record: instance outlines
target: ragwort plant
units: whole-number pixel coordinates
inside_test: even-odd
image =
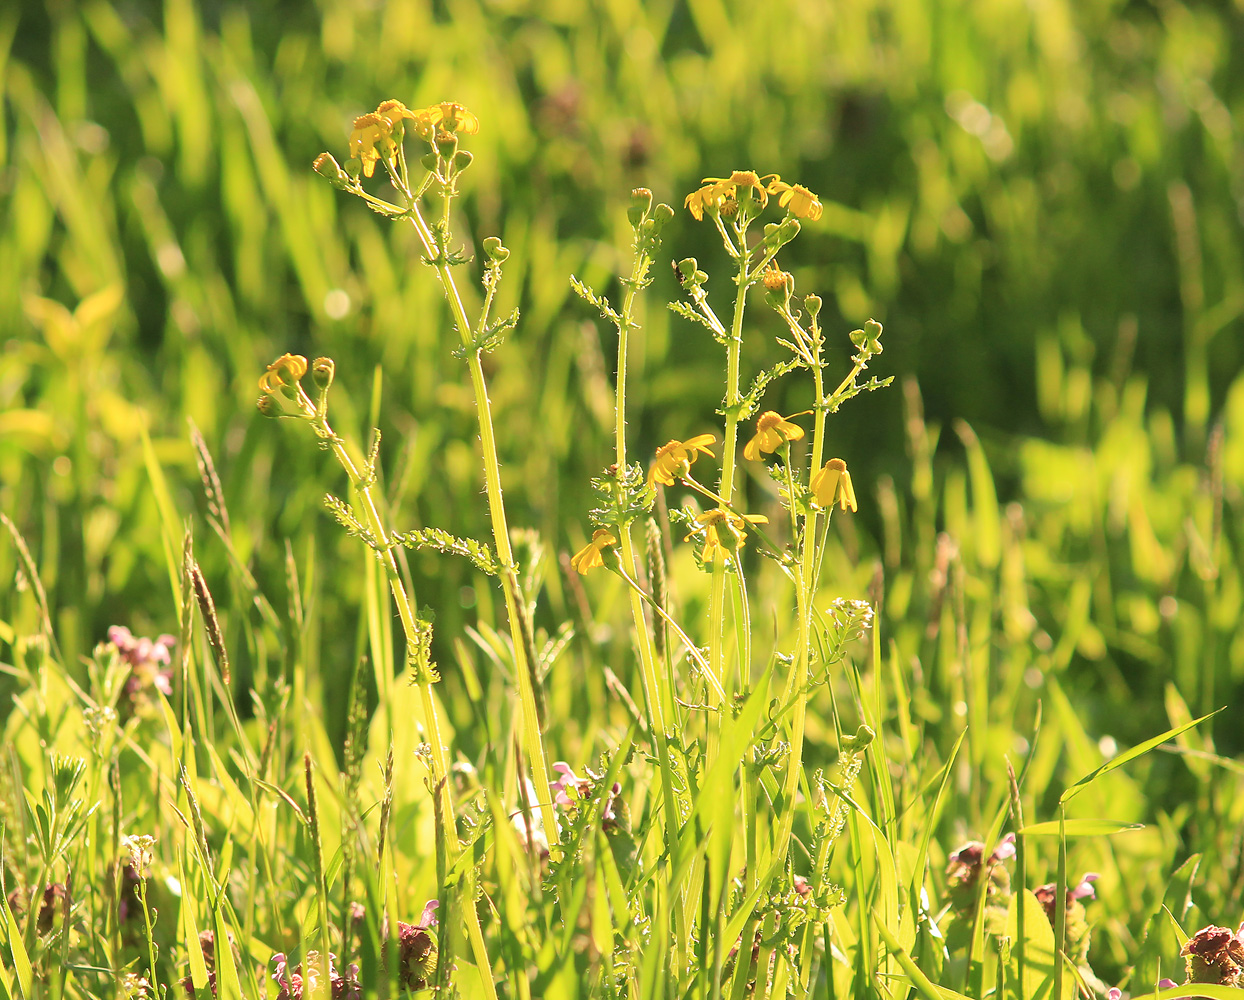
[[[62,664],[33,557],[5,517],[38,613],[38,632],[12,636],[20,694],[10,731],[18,736],[0,776],[0,988],[4,996],[389,997],[398,995],[664,997],[908,997],[1121,997],[1088,964],[1095,872],[1068,878],[1066,837],[1119,833],[1131,824],[1066,816],[1066,805],[1098,777],[1198,724],[1191,719],[1100,766],[1061,793],[1057,822],[1024,824],[1019,794],[1032,755],[980,825],[989,832],[951,854],[939,882],[932,839],[963,735],[935,773],[893,779],[914,758],[887,758],[883,696],[850,655],[868,637],[874,675],[883,667],[872,603],[825,595],[847,584],[825,576],[834,518],[859,507],[848,465],[827,446],[829,417],[851,397],[889,382],[864,375],[881,350],[879,323],[839,338],[853,350],[846,372],[833,371],[816,295],[799,297],[778,259],[823,209],[807,189],[747,170],[704,181],[683,207],[714,226],[733,265],[733,308],[722,323],[695,258],[675,263],[683,298],[670,307],[725,356],[720,428],[693,427],[640,463],[627,451],[627,359],[643,332],[636,317],[674,211],[640,188],[631,195],[632,265],[617,303],[573,278],[574,290],[618,331],[614,455],[597,480],[591,540],[567,562],[581,593],[625,592],[638,682],[633,692],[610,673],[611,690],[631,715],[630,731],[607,730],[599,761],[547,763],[541,683],[564,635],[540,648],[534,626],[536,587],[508,527],[483,359],[518,322],[492,313],[508,251],[495,239],[483,240],[482,305],[472,322],[450,221],[477,119],[454,102],[412,112],[393,100],[356,121],[345,169],[325,153],[315,170],[389,219],[410,224],[449,301],[478,416],[492,540],[459,537],[447,528],[395,529],[378,484],[379,435],[363,455],[328,422],[335,362],[284,354],[260,378],[262,412],[304,422],[347,474],[348,498],[326,497],[330,513],[374,554],[401,622],[408,678],[418,695],[422,732],[414,761],[396,756],[398,690],[378,670],[384,793],[370,806],[361,788],[367,710],[353,683],[341,784],[326,781],[300,720],[299,671],[256,696],[248,726],[234,704],[223,630],[187,534],[180,566],[171,558],[179,633],[146,640],[117,626],[93,653],[81,685]],[[430,611],[417,604],[398,552],[404,546],[465,558],[500,584],[509,621],[508,674],[517,690],[519,748],[487,747],[479,768],[451,754],[436,698]],[[1244,976],[1244,931],[1211,925],[1186,936],[1195,858],[1179,869],[1137,958],[1135,992],[1174,987],[1159,959],[1183,957],[1186,983],[1164,996],[1220,995]],[[424,769],[435,841],[399,852],[412,827],[397,820],[397,768]],[[762,302],[777,317],[784,360],[756,373],[744,373],[742,345],[760,326],[745,310]],[[434,862],[436,893],[415,923],[403,919],[398,856]],[[1024,845],[1056,835],[1059,846],[1054,880],[1029,892]],[[814,697],[837,737],[838,771],[810,770]],[[805,396],[800,413],[762,409],[769,386],[787,376]],[[228,525],[210,456],[195,438],[214,519]],[[243,569],[246,594],[269,627],[277,616]],[[962,621],[963,567],[941,614]],[[671,571],[676,560],[702,574],[707,599],[697,604],[688,574]],[[383,198],[364,187],[381,165],[395,192]],[[408,129],[425,145],[412,169],[403,143]],[[895,797],[915,784],[927,812]],[[746,467],[763,488],[750,494],[738,481]],[[703,474],[722,445],[720,474]],[[930,903],[925,876],[944,902]]]
[[[627,375],[638,297],[649,284],[673,210],[641,188],[631,194],[632,263],[618,306],[572,276],[573,289],[618,330],[614,461],[594,483],[601,502],[591,513],[593,540],[570,561],[580,575],[604,566],[627,586],[643,709],[627,741],[583,779],[561,761],[551,783],[542,735],[539,654],[533,639],[531,596],[522,592],[505,506],[482,355],[498,347],[519,316],[493,316],[494,300],[508,252],[495,237],[483,240],[482,307],[472,320],[457,273],[471,258],[455,245],[452,223],[459,182],[473,160],[461,142],[480,127],[471,111],[451,101],[414,112],[392,99],[355,121],[345,168],[325,152],[314,170],[391,221],[411,225],[447,299],[475,398],[492,544],[437,529],[396,532],[387,523],[375,488],[379,433],[361,464],[327,420],[334,361],[284,355],[260,379],[262,413],[304,420],[348,474],[352,500],[326,499],[338,521],[373,550],[384,568],[404,631],[409,679],[421,693],[437,822],[438,877],[452,914],[464,924],[475,964],[494,970],[466,866],[447,755],[432,694],[431,625],[419,612],[393,554],[399,544],[463,556],[500,581],[506,608],[525,766],[512,787],[488,789],[509,808],[512,822],[492,803],[490,830],[473,841],[538,856],[544,876],[526,883],[527,899],[500,885],[505,905],[535,910],[535,917],[501,912],[503,966],[516,996],[531,996],[526,969],[540,935],[583,922],[590,937],[585,985],[600,995],[806,995],[828,954],[828,913],[842,895],[828,873],[833,841],[843,829],[851,785],[873,734],[866,728],[842,741],[840,786],[803,770],[807,701],[873,622],[867,602],[838,600],[818,608],[825,544],[834,511],[858,508],[850,473],[841,457],[825,460],[827,418],[852,397],[892,381],[860,378],[882,349],[880,323],[853,332],[851,367],[829,390],[818,296],[795,297],[793,278],[776,258],[823,209],[808,188],[746,170],[707,180],[684,203],[696,220],[711,220],[735,267],[728,326],[710,304],[706,274],[691,257],[674,265],[686,299],[670,306],[724,350],[722,464],[715,485],[694,478],[691,463],[714,455],[715,433],[698,433],[660,447],[646,469],[627,455]],[[742,458],[766,466],[788,523],[763,529],[769,518],[747,512],[736,482],[739,429],[755,416],[772,381],[799,371],[810,380],[809,407],[796,415],[761,411]],[[759,554],[773,560],[788,583],[795,610],[793,632],[764,652],[754,648],[747,544],[754,539]],[[679,622],[665,576],[661,536],[682,529],[711,584],[707,619]],[[786,359],[744,381],[742,353],[748,303],[761,296],[785,328]],[[652,766],[660,792],[635,827],[616,777],[635,752]],[[686,506],[670,510],[657,495],[678,484],[691,489]],[[812,840],[795,853],[792,836],[797,814],[805,813]],[[364,186],[379,168],[393,191],[382,198]],[[662,847],[650,872],[641,847],[654,837]],[[791,448],[807,436],[801,417],[811,417],[810,450]],[[422,151],[408,160],[405,139],[411,133]],[[591,883],[595,902],[584,904],[584,886]],[[443,950],[439,982],[450,979]]]

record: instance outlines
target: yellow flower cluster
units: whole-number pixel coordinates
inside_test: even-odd
[[[817,196],[803,185],[784,183],[777,174],[759,176],[753,171],[734,171],[729,178],[704,178],[701,187],[687,196],[684,204],[697,221],[702,219],[705,211],[714,214],[720,213],[727,203],[737,202],[741,196],[750,197],[764,209],[770,195],[779,195],[779,205],[796,217],[816,221],[822,216],[823,208]]]
[[[425,108],[412,111],[399,101],[391,99],[381,103],[375,112],[363,115],[354,120],[349,142],[350,159],[360,160],[364,176],[371,177],[379,160],[391,160],[404,134],[404,123],[409,119],[416,134],[429,143],[434,142],[438,135],[475,134],[479,131],[479,120],[470,110],[455,102],[444,102]]]

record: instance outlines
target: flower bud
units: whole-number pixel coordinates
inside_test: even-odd
[[[439,129],[435,136],[435,146],[441,157],[448,162],[454,160],[458,151],[458,140],[457,133]]]
[[[19,644],[21,648],[23,660],[27,670],[33,674],[40,670],[48,656],[50,647],[47,637],[42,633],[35,633],[25,637]]]
[[[357,182],[362,172],[362,163],[360,159],[350,158],[344,167],[344,171],[350,180]]]
[[[794,286],[793,276],[781,270],[774,266],[764,272],[762,279],[767,301],[773,308],[784,311],[788,309]]]
[[[648,188],[638,187],[632,190],[630,204],[627,211],[628,219],[632,227],[637,227],[647,218],[652,205],[653,194]]]
[[[471,152],[464,150],[459,150],[455,155],[453,160],[454,172],[460,173],[468,168],[472,163],[474,158]]]
[[[434,152],[428,152],[421,157],[420,162],[425,169],[431,172],[436,170],[438,166],[438,155]]]
[[[801,229],[800,223],[796,219],[788,217],[779,225],[778,236],[780,245],[784,245],[792,240],[797,236]]]
[[[674,218],[674,211],[672,207],[664,203],[660,203],[654,208],[652,216],[657,225],[658,230],[664,227],[668,222]]]
[[[330,153],[324,152],[319,155],[313,163],[313,168],[316,173],[328,180],[333,187],[339,190],[344,190],[349,186],[350,178]]]
[[[814,319],[819,313],[822,307],[822,301],[820,297],[814,294],[810,294],[804,298],[804,304],[810,315]]]
[[[866,342],[866,336],[864,330],[860,329],[857,329],[850,332],[849,336],[851,341],[856,348],[863,348]]]
[[[314,360],[311,365],[311,372],[313,383],[320,392],[327,391],[331,385],[335,374],[335,363],[330,357],[321,357]]]
[[[868,339],[872,341],[878,341],[883,331],[882,324],[872,319],[865,323],[864,332]]]
[[[276,419],[283,416],[282,407],[274,395],[266,394],[258,398],[256,404],[258,410],[263,416]]]
[[[866,725],[861,725],[853,736],[843,736],[840,741],[840,751],[845,752],[856,752],[864,749],[869,746],[875,737],[875,732]]]
[[[678,262],[677,269],[680,277],[680,281],[684,288],[692,289],[703,285],[707,280],[707,274],[698,269],[698,261],[693,256]]]
[[[510,251],[504,247],[501,240],[498,237],[492,236],[484,239],[482,244],[484,252],[490,260],[500,263],[508,259]]]

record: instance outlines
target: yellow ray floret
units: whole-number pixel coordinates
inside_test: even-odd
[[[571,560],[571,567],[581,574],[585,574],[591,569],[606,565],[604,553],[618,543],[618,539],[608,529],[597,529],[593,534],[591,542],[574,555]],[[616,564],[616,555],[612,561]]]
[[[756,433],[744,448],[744,458],[753,461],[761,460],[762,453],[773,453],[785,442],[799,440],[805,436],[803,428],[791,422],[775,411],[766,411],[757,418]]]
[[[828,461],[823,468],[814,475],[810,484],[813,493],[819,506],[828,509],[837,501],[840,505],[840,509],[855,512],[858,507],[849,471],[841,458],[833,458]]]
[[[817,222],[822,216],[823,208],[817,195],[805,187],[799,184],[792,185],[782,181],[775,175],[767,186],[767,192],[772,195],[780,195],[778,204],[799,218]]]

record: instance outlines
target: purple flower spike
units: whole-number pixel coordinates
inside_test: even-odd
[[[435,912],[439,906],[439,900],[435,899],[431,899],[426,903],[417,926],[426,929],[437,925],[438,921]]]

